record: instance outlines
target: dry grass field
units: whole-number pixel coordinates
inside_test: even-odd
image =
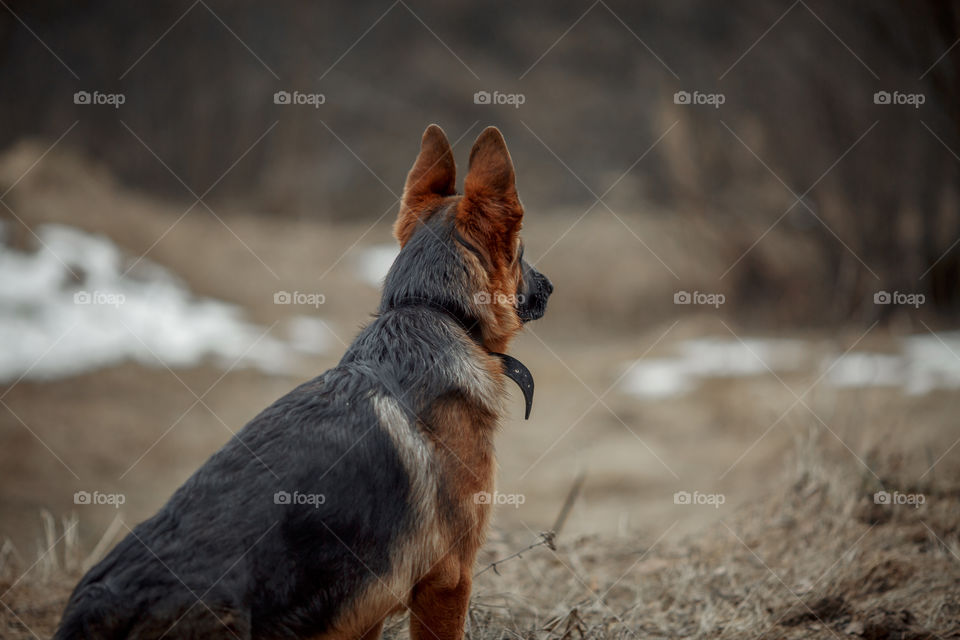
[[[563,535],[550,543],[535,532],[497,528],[484,551],[470,611],[468,638],[814,638],[923,639],[960,637],[960,558],[960,495],[955,464],[940,468],[925,481],[911,481],[927,464],[901,447],[911,437],[891,438],[899,443],[870,450],[868,460],[881,481],[812,423],[785,454],[781,471],[766,479],[750,503],[716,517],[712,523],[685,536],[676,535],[666,519],[611,534]],[[30,565],[6,548],[1,586],[4,592],[0,624],[4,638],[46,637],[53,631],[61,609],[88,551],[76,541],[75,520],[50,520],[44,544],[49,551]],[[903,492],[921,493],[926,501],[920,506],[874,504],[873,493],[880,481]],[[407,637],[403,618],[387,628],[386,638]]]

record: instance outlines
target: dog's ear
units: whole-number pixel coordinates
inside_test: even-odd
[[[458,213],[458,222],[474,237],[484,242],[489,253],[506,250],[508,261],[514,248],[515,238],[520,230],[523,214],[523,209],[516,192],[514,167],[503,136],[496,127],[487,127],[477,139],[470,154],[468,174],[465,179],[464,194]]]
[[[455,194],[456,168],[452,150],[444,131],[437,124],[430,124],[423,135],[419,154],[407,177],[401,202],[400,212],[394,226],[394,234],[402,246],[406,244],[423,215],[431,211],[440,199]]]

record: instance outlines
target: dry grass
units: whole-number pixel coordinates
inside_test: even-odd
[[[879,481],[849,456],[822,443],[805,443],[797,448],[793,468],[759,504],[747,506],[698,533],[679,540],[670,539],[667,521],[650,526],[668,533],[617,539],[588,537],[560,544],[556,553],[542,547],[479,578],[471,611],[471,637],[478,638],[709,638],[937,638],[960,637],[960,493],[955,486],[906,486],[902,480],[916,470],[903,467],[896,456],[870,463],[885,486],[923,492],[927,502],[921,507],[875,505],[872,497]],[[521,540],[501,539],[487,546],[486,559],[520,546]]]
[[[812,430],[809,438],[796,446],[788,472],[769,482],[770,491],[762,501],[741,508],[698,533],[678,539],[671,536],[671,523],[649,523],[649,533],[561,540],[553,550],[543,543],[478,575],[467,628],[470,639],[531,638],[831,638],[908,639],[960,637],[960,492],[953,478],[910,485],[903,479],[918,476],[917,469],[892,450],[874,452],[869,461],[879,480],[837,445],[819,441]],[[75,522],[48,519],[43,547],[54,549],[31,565],[7,547],[2,558],[0,636],[7,638],[42,637],[51,633],[71,587],[85,563],[73,535]],[[483,552],[480,566],[508,556],[536,541],[536,533],[495,533]],[[926,501],[920,508],[873,504],[873,493],[880,484],[906,492],[923,492]],[[385,638],[406,638],[405,621],[399,618],[386,630]]]

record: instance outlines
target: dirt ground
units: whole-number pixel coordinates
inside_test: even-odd
[[[683,339],[748,333],[716,312],[678,314],[668,302],[678,285],[633,235],[660,239],[656,253],[675,257],[686,289],[715,281],[719,259],[684,260],[680,256],[706,252],[714,239],[659,219],[627,217],[632,232],[603,214],[526,219],[527,252],[557,286],[549,311],[511,349],[535,375],[537,392],[530,422],[522,421],[522,397],[514,392],[498,443],[499,492],[524,496],[521,506],[501,505],[480,567],[523,549],[552,527],[578,475],[584,483],[554,548],[539,545],[479,576],[470,616],[471,638],[795,637],[960,638],[960,482],[956,392],[906,396],[893,389],[839,390],[825,386],[816,363],[828,352],[842,352],[855,343],[883,351],[893,339],[886,329],[794,334],[808,344],[808,365],[787,373],[707,381],[689,395],[643,400],[623,392],[618,381],[632,361],[668,353]],[[317,312],[330,329],[332,347],[322,355],[305,357],[285,375],[207,365],[175,370],[125,363],[50,382],[26,380],[0,387],[0,538],[7,540],[0,555],[0,638],[49,636],[72,583],[121,533],[115,518],[131,525],[151,515],[189,474],[262,408],[294,386],[332,366],[377,303],[377,290],[359,278],[356,258],[364,248],[390,243],[390,215],[378,223],[330,224],[233,211],[220,219],[197,207],[172,224],[191,203],[156,203],[120,189],[106,176],[67,156],[38,165],[7,199],[21,221],[4,216],[14,245],[31,247],[30,228],[54,221],[107,235],[133,257],[142,255],[178,274],[194,293],[235,303],[264,328],[301,309],[272,304],[276,290],[323,292],[327,301]],[[875,505],[872,494],[882,489],[926,496],[923,506]],[[21,174],[35,154],[28,146],[0,161],[0,181]],[[74,491],[125,494],[123,507],[73,504]],[[675,503],[677,491],[724,496],[722,505]]]

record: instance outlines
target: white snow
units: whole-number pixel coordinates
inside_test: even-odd
[[[124,254],[107,237],[87,233],[68,226],[50,224],[35,228],[41,242],[35,253],[8,248],[0,226],[0,381],[62,377],[130,359],[146,365],[173,368],[194,366],[208,358],[224,367],[252,366],[271,373],[288,372],[299,351],[314,353],[324,350],[326,337],[301,318],[291,322],[292,344],[268,334],[267,329],[246,321],[239,307],[213,299],[195,297],[169,270],[142,259],[126,276],[123,270],[134,261]]]
[[[908,336],[899,340],[900,354],[887,354],[860,352],[852,352],[843,357],[831,359],[825,366],[830,367],[828,379],[833,385],[840,387],[896,387],[911,395],[923,395],[938,389],[960,389],[960,332],[946,332],[937,334],[920,334]]]
[[[906,378],[905,361],[903,357],[899,355],[863,352],[851,352],[838,359],[835,354],[824,362],[824,369],[828,371],[827,380],[831,385],[839,387],[900,387]]]
[[[923,395],[935,390],[960,388],[960,332],[909,335],[896,340],[897,353],[853,352],[843,355],[835,353],[821,360],[818,367],[812,365],[809,354],[816,352],[816,346],[800,340],[776,340],[749,338],[742,340],[698,339],[681,342],[676,346],[677,356],[645,359],[632,363],[622,382],[624,392],[647,398],[678,396],[694,391],[704,379],[764,375],[802,369],[810,365],[811,370],[825,373],[824,383],[839,388],[887,387],[897,389],[908,395]]]
[[[330,330],[326,323],[319,317],[303,315],[293,317],[288,323],[287,330],[291,347],[301,352],[309,354],[321,354],[326,352],[330,345]]]
[[[679,395],[692,391],[698,387],[701,380],[709,378],[741,377],[759,375],[798,368],[802,364],[805,347],[799,340],[747,338],[742,341],[734,339],[705,338],[683,341],[678,346],[679,355],[672,358],[643,359],[632,364],[622,383],[624,391],[646,397],[663,397]]]
[[[391,266],[399,253],[399,247],[395,244],[379,244],[367,248],[359,252],[356,262],[357,271],[361,280],[374,287],[380,288]]]

